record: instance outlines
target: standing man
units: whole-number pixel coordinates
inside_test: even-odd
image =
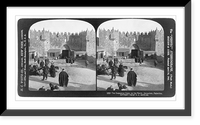
[[[38,58],[37,60],[38,66],[40,63],[40,58]]]
[[[50,75],[51,77],[55,77],[56,75],[55,67],[52,61],[50,68]]]
[[[40,63],[40,67],[43,68],[44,67],[44,63],[43,59]]]
[[[122,63],[120,63],[118,70],[118,72],[119,76],[124,77],[124,68]]]
[[[133,86],[131,85],[136,86],[137,78],[137,74],[134,72],[132,66],[131,68],[127,75],[127,80],[128,86]]]
[[[46,58],[45,61],[45,65],[49,65],[49,61],[50,62],[48,58]]]
[[[63,68],[59,75],[59,85],[63,87],[67,87],[69,79],[68,78],[69,76],[68,75],[64,70]]]
[[[112,75],[110,80],[114,79],[112,78],[116,79],[116,77],[117,69],[115,65],[114,64],[111,68]]]
[[[157,61],[155,58],[154,63],[155,68],[156,67],[158,62]]]
[[[89,63],[88,60],[85,60],[85,63],[86,69]]]
[[[112,68],[113,64],[112,58],[109,62],[109,68]]]
[[[43,68],[43,79],[42,79],[43,81],[46,77],[46,81],[47,80],[49,69],[49,68],[46,64]]]

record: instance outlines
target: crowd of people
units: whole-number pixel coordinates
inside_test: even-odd
[[[106,75],[111,76],[110,79],[111,80],[115,79],[118,77],[122,77],[126,76],[124,75],[126,71],[125,69],[127,68],[127,67],[123,65],[123,63],[116,58],[112,59],[104,59],[104,63],[102,64],[97,64],[97,75]],[[42,81],[47,80],[49,76],[55,78],[56,76],[57,69],[59,69],[59,68],[55,66],[53,62],[50,63],[49,59],[47,58],[43,59],[43,60],[38,58],[37,60],[33,60],[36,62],[34,64],[29,66],[29,75],[36,75],[43,76]],[[62,70],[59,74],[58,79],[59,86],[63,87],[67,87],[68,85],[69,80],[69,76],[65,70],[63,68]],[[127,74],[127,82],[128,86],[136,86],[137,80],[137,75],[133,70],[133,68],[130,68],[130,70]],[[86,68],[88,66],[88,62],[86,61],[85,60],[85,64]],[[41,87],[40,89],[42,89]]]
[[[124,74],[125,70],[126,71],[125,69],[127,69],[127,66],[124,66],[122,62],[121,62],[116,58],[112,59],[109,59],[111,60],[105,59],[102,61],[105,63],[101,64],[97,64],[97,75],[111,75],[110,81],[111,80],[116,79],[117,76],[122,77],[126,76]],[[129,72],[127,74],[127,82],[128,86],[136,86],[137,78],[137,74],[134,72],[132,67],[131,67]]]
[[[51,66],[50,64],[49,66],[50,62],[48,58],[46,58],[42,60],[38,58],[38,60],[34,60],[35,63],[31,65],[29,65],[29,75],[37,75],[41,76],[42,74],[43,78],[42,80],[47,80],[48,76],[49,73],[51,77],[55,77],[56,75],[56,67],[55,67],[53,62],[51,62]]]
[[[43,59],[39,59],[39,57],[36,61],[34,58],[34,61],[35,63],[31,65],[29,65],[29,75],[34,75],[43,76],[42,81],[47,80],[48,78],[48,76],[55,78],[56,77],[56,73],[58,69],[59,71],[59,67],[55,66],[53,61],[52,63],[51,61],[51,64],[48,58]],[[67,87],[69,79],[69,77],[67,73],[64,68],[63,68],[61,72],[59,73],[58,80],[59,86],[63,87]],[[53,89],[53,85],[51,82],[49,85],[51,89],[49,90],[53,90],[52,87]],[[45,90],[42,86],[41,88],[37,89],[40,91]]]

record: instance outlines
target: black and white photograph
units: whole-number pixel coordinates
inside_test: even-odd
[[[32,25],[29,30],[28,41],[29,59],[29,83],[28,85],[29,91],[96,91],[96,50],[95,33],[94,29],[92,25],[86,22],[78,20],[70,20],[64,19],[62,20],[56,19],[52,20],[46,20],[37,22]]]
[[[73,18],[68,19],[62,18],[59,19],[55,18],[47,19],[49,18],[35,19],[28,18],[18,20],[18,36],[19,48],[18,52],[19,62],[19,79],[18,89],[19,95],[25,96],[66,97],[151,97],[171,97],[175,95],[175,58],[175,20],[171,18]]]
[[[106,21],[100,25],[98,29],[97,44],[97,90],[100,91],[163,91],[164,89],[164,42],[164,30],[162,26],[158,23],[154,21],[146,19],[116,19],[114,20]]]
[[[127,6],[111,7],[95,6],[91,7],[87,6],[83,7],[63,6],[55,7],[11,6],[6,8],[7,17],[6,22],[6,30],[7,34],[6,41],[6,55],[7,71],[6,84],[3,85],[3,89],[6,90],[3,108],[1,116],[128,116],[133,119],[131,116],[190,116],[195,114],[191,112],[191,94],[194,94],[191,87],[191,58],[193,58],[194,50],[190,47],[193,45],[191,27],[191,0],[187,3],[181,2],[177,4],[168,1],[164,2],[151,2],[151,4],[144,3]],[[132,121],[127,119],[120,122],[114,118],[111,123],[115,121],[120,124],[125,122],[141,123],[141,119]],[[50,118],[49,122],[53,124],[58,123],[58,120],[54,122]],[[64,118],[65,121],[59,118],[60,121],[69,123],[68,119]],[[151,119],[144,121],[146,125]],[[108,123],[103,120],[100,124]],[[9,120],[9,122],[14,122],[17,120]],[[31,120],[34,122],[41,123],[35,120]],[[93,123],[89,117],[89,122]],[[85,118],[84,119],[80,122],[84,122]],[[24,117],[21,123],[23,123]],[[163,123],[168,124],[168,122]]]

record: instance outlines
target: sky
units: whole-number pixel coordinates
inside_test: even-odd
[[[91,31],[92,29],[94,30],[93,26],[90,24],[86,22],[78,20],[62,20],[58,19],[60,20],[47,20],[38,22],[34,24],[30,27],[30,30],[43,30],[44,27],[45,30],[49,30],[51,32],[63,32],[78,33],[82,31],[86,31],[87,29]]]
[[[106,30],[114,28],[115,30],[119,30],[121,32],[148,32],[152,30],[155,30],[157,28],[158,30],[163,29],[161,25],[158,23],[154,21],[142,19],[115,19],[117,20],[112,20],[105,22],[100,25],[98,29],[106,29]]]
[[[110,29],[110,31],[113,27],[115,30],[119,30],[121,32],[148,32],[157,28],[158,30],[162,29],[162,26],[158,23],[154,21],[142,19],[115,19],[117,20],[113,20],[107,21],[101,24],[98,29]],[[33,30],[41,30],[44,28],[45,30],[49,30],[51,32],[63,32],[78,33],[82,31],[90,30],[94,30],[93,26],[90,24],[84,21],[78,20],[69,20],[65,19],[61,20],[60,19],[58,20],[47,20],[38,22],[32,25],[30,29]],[[98,35],[98,30],[97,32],[97,37]]]

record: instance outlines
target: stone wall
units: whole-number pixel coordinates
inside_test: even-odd
[[[95,32],[93,31],[84,31],[77,33],[62,33],[64,32],[59,33],[51,32],[44,29],[42,31],[38,30],[39,31],[34,30],[30,30],[30,47],[32,47],[43,56],[47,54],[46,52],[50,49],[60,49],[64,47],[62,46],[66,44],[69,45],[72,50],[79,51],[87,51],[89,55],[95,55],[96,42],[95,41]],[[88,44],[86,44],[86,36],[88,40]],[[88,48],[87,50],[85,49]]]
[[[92,29],[91,31],[87,31],[86,40],[87,41],[86,44],[86,51],[88,56],[94,56],[95,58],[96,50],[96,46],[95,33]]]
[[[158,56],[163,55],[164,55],[164,31],[162,30],[158,31],[160,30],[157,30],[155,38],[156,40],[156,52]]]
[[[101,47],[105,48],[106,51],[111,55],[115,54],[116,48],[130,48],[132,44],[137,44],[140,48],[141,49],[145,51],[156,51],[158,55],[162,55],[164,52],[164,35],[163,30],[160,31],[156,29],[149,32],[144,32],[146,33],[140,32],[121,32],[117,30],[112,29],[112,30],[99,29],[99,40],[98,42]]]

